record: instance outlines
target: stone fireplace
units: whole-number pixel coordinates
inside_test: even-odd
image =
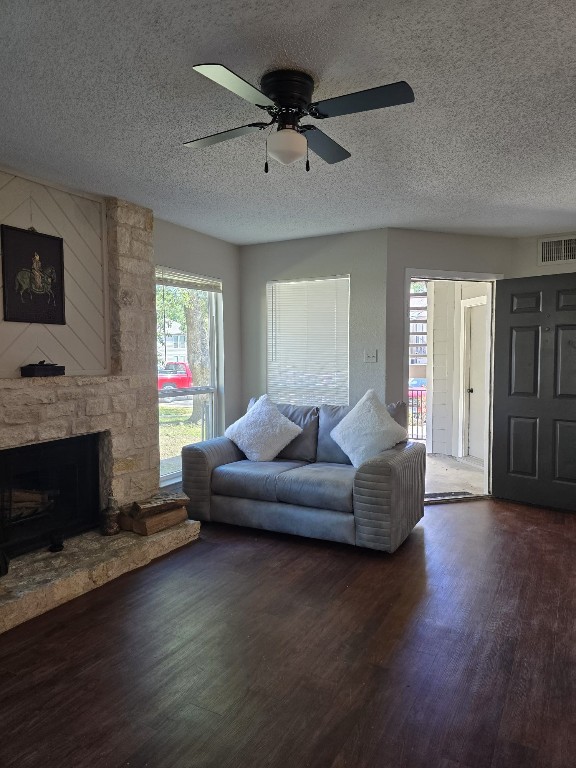
[[[106,199],[105,204],[105,222],[107,287],[103,303],[108,313],[109,345],[109,362],[107,375],[71,375],[41,378],[0,378],[0,462],[3,450],[80,436],[101,434],[107,437],[98,440],[100,474],[97,504],[99,510],[106,508],[109,496],[114,496],[121,505],[157,492],[159,481],[158,415],[156,383],[156,346],[155,279],[153,256],[153,216],[151,211],[117,199]],[[76,328],[70,323],[69,331],[77,336],[84,330],[80,322]]]
[[[107,438],[106,433],[94,433],[9,449],[0,452],[0,549],[10,558],[50,544],[50,551],[60,551],[64,539],[99,526],[100,498],[99,477],[100,443]]]
[[[23,228],[31,226],[64,238],[65,283],[67,306],[67,326],[38,326],[0,321],[0,476],[20,447],[25,447],[24,461],[18,470],[17,497],[25,508],[30,500],[48,514],[50,504],[62,495],[58,473],[26,473],[26,458],[58,450],[70,440],[86,438],[97,446],[97,479],[76,483],[74,491],[65,491],[71,529],[93,527],[94,514],[99,515],[113,495],[120,505],[152,496],[159,486],[159,452],[156,347],[155,278],[152,211],[115,199],[85,198],[0,172],[0,180],[20,205],[1,222]],[[11,559],[8,573],[0,579],[0,633],[199,538],[200,523],[188,520],[148,537],[125,532],[115,536],[103,536],[95,529],[69,539],[61,552],[49,552],[45,547]],[[66,365],[66,376],[41,378],[19,378],[19,366],[44,359]],[[82,499],[90,496],[87,510]]]

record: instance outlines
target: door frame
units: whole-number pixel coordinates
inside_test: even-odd
[[[495,281],[505,278],[503,273],[487,273],[446,270],[440,270],[412,267],[406,267],[404,285],[404,310],[403,314],[404,332],[403,387],[404,392],[403,399],[408,403],[409,355],[409,317],[410,283],[414,280],[445,280],[469,282],[484,282],[489,283],[489,291],[490,301],[488,315],[490,324],[488,337],[490,346],[489,363],[489,377],[487,389],[488,399],[488,418],[485,445],[484,491],[488,496],[491,492],[492,476],[492,426],[493,392],[494,343]],[[427,410],[433,413],[433,392],[431,388],[427,393]]]
[[[458,439],[457,456],[462,458],[467,455],[466,450],[468,439],[469,415],[469,400],[466,396],[469,385],[470,353],[470,346],[467,332],[471,315],[469,310],[474,307],[481,306],[486,306],[485,320],[487,345],[489,350],[491,345],[491,295],[460,300],[460,359],[458,389],[458,412]],[[484,431],[485,436],[490,436],[491,364],[487,364],[485,368]],[[485,469],[489,464],[489,439],[484,441],[483,450],[483,460]],[[488,292],[492,294],[492,284],[488,282]]]

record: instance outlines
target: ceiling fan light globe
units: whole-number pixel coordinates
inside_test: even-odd
[[[287,165],[304,158],[307,153],[307,141],[304,135],[291,128],[284,128],[275,132],[268,140],[268,154],[274,159],[282,164]]]

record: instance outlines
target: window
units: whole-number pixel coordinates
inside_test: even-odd
[[[300,404],[348,404],[349,383],[348,377],[349,301],[349,276],[321,279],[267,283],[267,393],[277,402]]]
[[[190,275],[159,266],[156,271],[158,386],[160,433],[160,473],[163,481],[177,480],[181,472],[181,448],[186,445],[214,436],[214,415],[217,411],[215,399],[217,395],[216,346],[216,321],[221,291],[221,282]]]
[[[427,324],[428,320],[427,303],[427,282],[423,280],[415,280],[410,282],[409,311],[409,370],[408,393],[408,432],[411,439],[425,440],[426,436],[427,381],[426,376],[427,354]]]
[[[166,347],[176,349],[185,349],[186,345],[186,334],[176,334],[174,335],[166,335]]]
[[[411,281],[410,286],[409,319],[409,361],[410,365],[426,365],[427,361],[427,282],[421,281]]]

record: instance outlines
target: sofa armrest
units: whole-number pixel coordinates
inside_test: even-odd
[[[426,450],[423,444],[408,441],[400,444],[367,461],[357,469],[354,481],[353,494],[353,502],[356,532],[356,545],[391,552],[397,549],[424,514],[424,488],[426,457]]]
[[[210,520],[211,478],[212,472],[216,467],[226,464],[245,459],[245,455],[232,441],[225,437],[219,437],[182,447],[182,485],[184,493],[190,498],[190,502],[187,506],[192,518],[202,520]]]

